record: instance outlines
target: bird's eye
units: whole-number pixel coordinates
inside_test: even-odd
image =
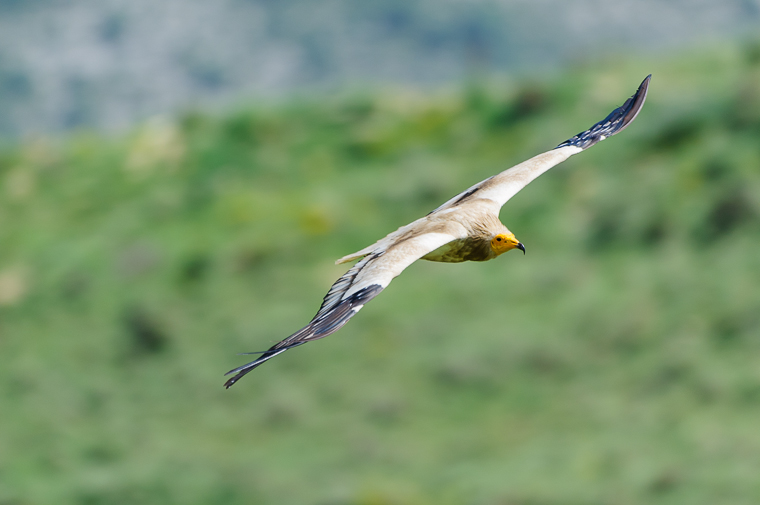
[[[497,241],[501,241],[503,239],[501,237],[497,237],[496,239]]]

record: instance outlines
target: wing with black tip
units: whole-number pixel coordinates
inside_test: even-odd
[[[228,389],[245,375],[268,360],[292,348],[327,336],[338,330],[368,302],[380,293],[392,280],[414,261],[448,243],[464,236],[464,229],[459,225],[452,224],[447,231],[427,232],[421,231],[387,247],[373,251],[363,258],[336,281],[326,295],[318,312],[306,326],[261,354],[257,359],[247,364],[229,371],[226,375],[234,375],[223,385]]]
[[[587,130],[572,137],[555,148],[508,169],[475,185],[446,202],[431,213],[439,212],[473,199],[490,199],[502,206],[512,197],[538,176],[570,157],[623,130],[636,118],[645,101],[651,77],[651,73],[642,82],[634,95],[621,106],[612,111],[607,117]]]

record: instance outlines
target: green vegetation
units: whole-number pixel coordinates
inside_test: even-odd
[[[0,504],[355,504],[751,504],[760,501],[760,140],[760,58],[753,48],[700,54],[659,63],[630,63],[577,71],[537,83],[474,85],[464,91],[432,96],[404,89],[324,101],[304,100],[277,107],[256,107],[221,118],[191,113],[176,122],[150,122],[124,140],[82,134],[64,141],[33,139],[0,154]],[[554,145],[596,122],[624,100],[649,71],[654,74],[648,102],[631,128],[543,175],[505,206],[501,218],[527,246],[527,256],[514,253],[485,264],[415,264],[337,334],[277,357],[225,392],[222,373],[246,360],[236,352],[263,350],[309,321],[330,284],[346,269],[332,262],[425,213],[471,184]]]

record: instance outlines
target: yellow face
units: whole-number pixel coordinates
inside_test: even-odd
[[[511,232],[506,234],[497,234],[491,241],[491,249],[498,255],[502,254],[512,249],[517,248],[525,252],[524,246],[516,238]]]

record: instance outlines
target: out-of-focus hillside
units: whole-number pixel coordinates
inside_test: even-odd
[[[760,288],[760,51],[755,46],[645,64],[633,63],[567,73],[557,80],[481,85],[435,97],[406,88],[327,101],[296,101],[274,108],[255,107],[223,118],[197,115],[148,123],[121,140],[80,134],[63,141],[40,138],[0,152],[0,503],[29,504],[553,504],[751,504],[760,501]],[[225,392],[222,373],[246,360],[235,352],[263,350],[309,320],[332,281],[345,270],[331,262],[431,210],[453,194],[590,126],[623,101],[649,71],[654,74],[648,102],[632,127],[543,175],[506,205],[501,218],[527,246],[527,256],[514,253],[485,264],[415,264],[336,335],[279,356]]]
[[[438,85],[480,74],[524,75],[619,55],[659,54],[668,49],[704,46],[717,40],[733,40],[755,35],[760,27],[760,0],[621,0],[529,1],[519,0],[218,0],[211,2],[204,0],[0,0],[0,136],[92,128],[122,131],[138,120],[184,107],[217,107],[247,95],[266,100],[294,90],[323,93],[336,86],[396,83]]]

